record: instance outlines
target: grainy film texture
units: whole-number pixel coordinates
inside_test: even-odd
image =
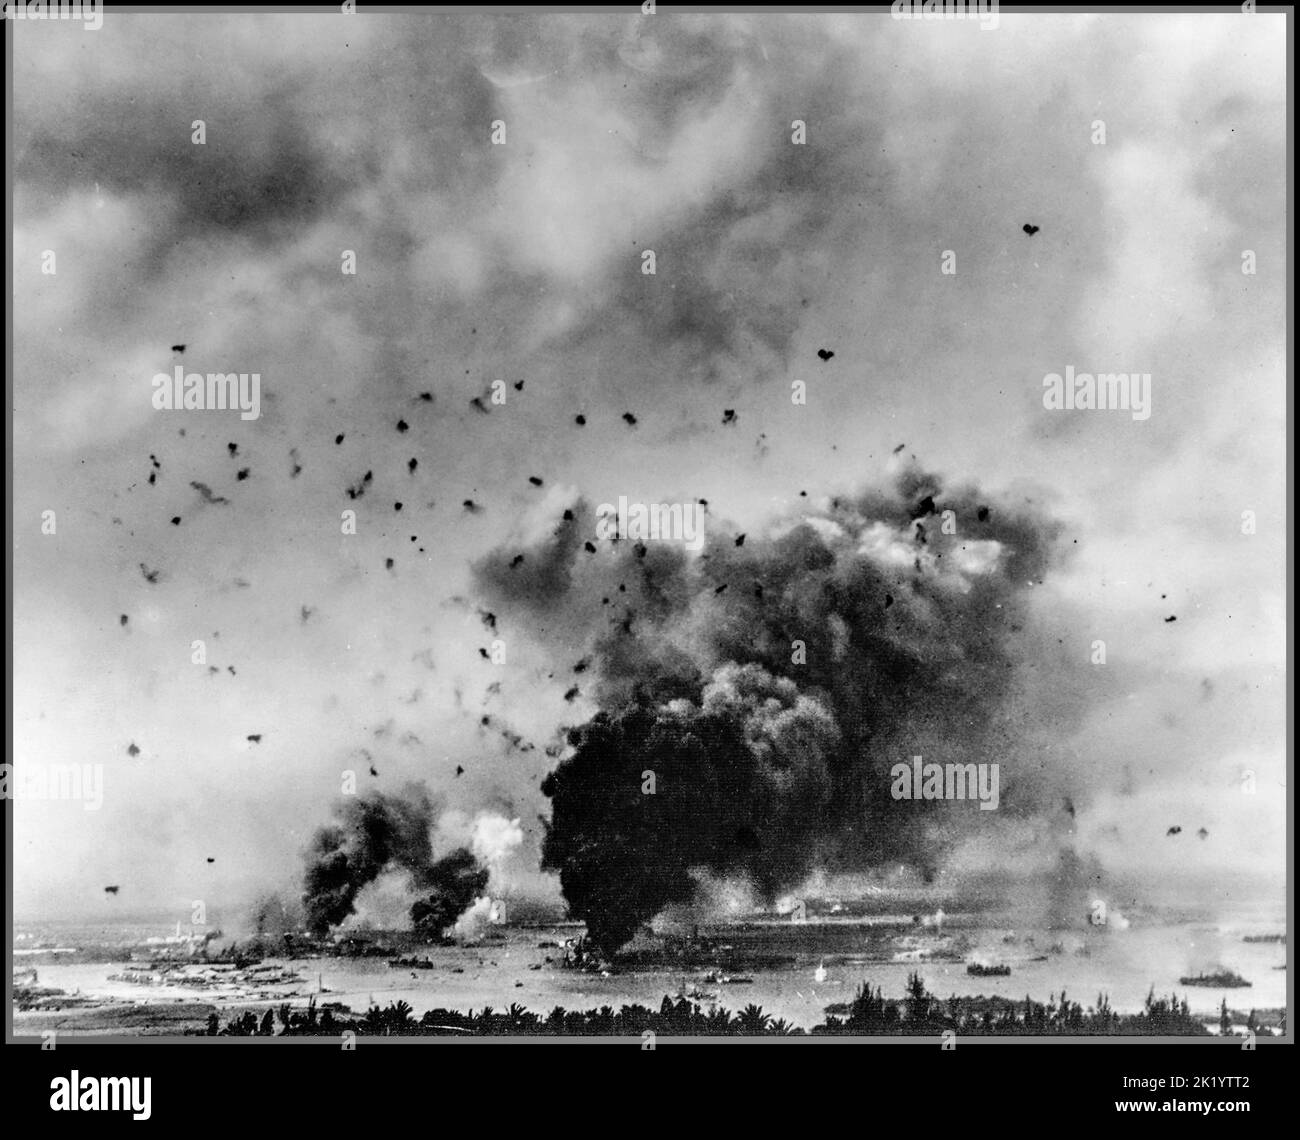
[[[854,14],[695,14],[647,4],[617,12],[122,13],[92,5],[5,5],[13,56],[13,751],[3,782],[13,825],[13,1032],[236,1036],[601,1035],[882,1036],[1286,1035],[1286,17],[1267,13],[1012,14],[994,4],[902,5]]]

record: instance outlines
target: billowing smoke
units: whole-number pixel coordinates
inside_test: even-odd
[[[428,939],[439,939],[448,927],[452,926],[463,912],[471,907],[488,885],[489,871],[480,865],[472,851],[461,848],[432,864],[419,877],[418,885],[421,895],[411,907],[411,918],[415,931]]]
[[[474,893],[462,909],[453,926],[453,936],[462,941],[475,941],[497,920],[500,913],[492,900],[512,895],[518,881],[519,857],[524,841],[524,833],[519,819],[488,810],[481,810],[472,817],[461,811],[447,811],[438,821],[437,839],[444,844],[452,843],[473,853],[479,875],[473,881]]]
[[[588,551],[579,526],[559,524],[539,555],[514,566],[514,549],[497,551],[478,566],[480,587],[495,609],[530,619],[557,649],[580,647],[599,712],[567,735],[571,751],[541,786],[554,805],[543,850],[544,865],[558,871],[571,913],[585,920],[596,943],[612,952],[659,910],[694,898],[700,872],[743,877],[770,901],[817,869],[858,870],[893,860],[933,871],[948,833],[983,815],[974,804],[892,798],[890,768],[917,755],[941,763],[998,762],[1004,811],[1032,801],[1039,758],[1027,756],[1021,667],[1038,652],[1029,597],[1053,564],[1056,528],[1030,508],[994,503],[912,467],[899,474],[889,490],[836,499],[743,541],[714,527],[703,554],[691,559],[680,546],[615,539]]]
[[[746,871],[769,894],[808,868],[817,849],[817,834],[834,795],[830,767],[840,737],[832,715],[818,700],[801,695],[793,682],[775,677],[756,664],[726,664],[704,686],[697,703],[682,697],[663,704],[636,704],[600,715],[572,735],[577,750],[541,787],[556,805],[543,852],[545,865],[560,870],[563,890],[572,912],[585,918],[594,941],[611,951],[629,939],[640,923],[671,903],[689,900],[695,892],[694,868]]]
[[[430,837],[434,822],[434,806],[426,789],[411,783],[397,796],[374,791],[343,800],[337,808],[337,822],[319,828],[308,847],[303,899],[308,929],[321,936],[353,914],[359,893],[387,870],[407,871],[417,896],[410,909],[411,922],[418,933],[438,938],[487,886],[488,873],[471,850],[460,848],[435,861]]]
[[[511,886],[507,865],[520,849],[524,840],[524,833],[518,818],[511,818],[498,812],[484,810],[470,816],[463,812],[452,810],[444,813],[438,821],[437,838],[443,844],[467,848],[473,853],[479,864],[489,872],[488,889],[494,892],[506,892]]]

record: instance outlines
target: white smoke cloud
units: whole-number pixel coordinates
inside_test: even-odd
[[[500,813],[483,811],[472,814],[457,809],[442,814],[436,823],[434,841],[439,851],[466,846],[489,871],[489,892],[507,891],[512,884],[511,861],[523,848],[525,836],[519,817],[512,819]]]
[[[454,937],[462,941],[473,941],[481,937],[491,923],[493,902],[489,897],[485,896],[477,899],[458,919],[452,928]]]
[[[521,846],[524,837],[519,818],[511,819],[491,813],[480,813],[474,820],[471,838],[471,848],[477,857],[491,869],[499,870],[511,854]]]

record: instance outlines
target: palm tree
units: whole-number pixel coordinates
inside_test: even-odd
[[[760,1035],[766,1032],[771,1016],[763,1012],[760,1006],[750,1003],[738,1015],[739,1028],[747,1035]]]
[[[706,1020],[706,1031],[711,1034],[727,1034],[733,1030],[733,1019],[729,1011],[719,1005],[711,1010]]]
[[[512,1003],[507,1012],[510,1026],[512,1031],[518,1031],[524,1027],[534,1025],[537,1020],[537,1015],[529,1012],[527,1008],[517,1003]]]

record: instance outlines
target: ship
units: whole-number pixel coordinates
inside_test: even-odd
[[[683,978],[679,987],[678,998],[687,998],[699,1001],[717,1001],[718,995],[717,991],[706,991],[694,983],[688,991],[685,978]]]
[[[979,977],[997,977],[1010,976],[1011,972],[1010,966],[1004,964],[986,965],[979,963],[969,963],[966,968],[967,975]]]
[[[110,974],[106,977],[108,981],[150,986],[163,985],[166,979],[167,969],[158,970],[136,965],[127,965],[122,972]]]
[[[1179,980],[1181,985],[1217,988],[1236,988],[1251,987],[1251,983],[1233,971],[1222,970],[1212,973],[1203,973],[1198,975],[1181,977]]]

